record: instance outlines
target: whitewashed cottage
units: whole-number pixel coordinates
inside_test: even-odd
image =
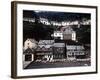
[[[39,43],[35,40],[33,39],[28,39],[24,42],[23,53],[23,59],[24,67],[23,65],[24,68],[30,63],[35,60],[35,51],[37,47],[37,43]]]

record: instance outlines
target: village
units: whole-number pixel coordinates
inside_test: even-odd
[[[91,20],[84,20],[81,22],[77,21],[79,20],[73,21],[63,21],[59,22],[55,21],[50,21],[47,19],[39,17],[38,19],[38,23],[45,25],[59,26],[50,34],[50,37],[52,38],[48,39],[41,39],[37,40],[33,37],[26,38],[24,41],[23,46],[23,68],[34,68],[38,67],[41,68],[45,68],[47,65],[47,68],[52,67],[59,67],[82,66],[90,66],[90,59],[91,61],[90,54],[90,46],[87,46],[82,43],[81,43],[78,41],[76,31],[70,26],[76,25],[78,29],[79,27],[80,29],[80,25],[90,25]],[[23,21],[26,22],[34,24],[36,19],[35,18],[31,18],[25,17],[24,16]],[[44,67],[42,66],[43,64],[44,66]],[[63,62],[63,66],[62,64]],[[34,67],[35,65],[36,67]],[[30,64],[30,67],[29,66]]]

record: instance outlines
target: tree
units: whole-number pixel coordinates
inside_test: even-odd
[[[91,34],[90,25],[85,25],[84,27],[82,24],[80,28],[76,30],[78,41],[84,44],[90,44],[91,40],[90,42],[91,36]]]

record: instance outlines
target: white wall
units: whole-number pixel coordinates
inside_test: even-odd
[[[11,7],[10,9],[11,5],[11,0],[0,0],[0,80],[14,80],[10,78],[11,64]],[[25,80],[100,80],[100,70],[99,68],[99,73],[97,74],[80,75],[66,76],[57,77],[53,77],[37,78],[29,78]],[[95,5],[99,6],[99,11],[100,9],[100,0],[30,0],[30,1],[44,2],[59,3],[73,4],[86,5]],[[100,48],[100,35],[99,37],[98,35],[98,41],[99,41],[98,43]],[[98,67],[100,67],[100,58],[99,58],[98,62],[98,64],[99,62]],[[98,16],[99,21],[97,22],[100,22],[100,16]],[[98,27],[98,30],[100,30],[100,27]],[[100,34],[100,31],[98,31],[98,34]],[[100,11],[97,13],[100,14]],[[100,55],[100,54],[97,56],[100,57]],[[99,54],[100,50],[99,48],[99,52],[98,52]],[[100,24],[97,25],[100,26]],[[26,79],[21,79],[24,80]],[[23,0],[25,1],[27,1],[25,0]],[[29,0],[27,0],[28,2]]]

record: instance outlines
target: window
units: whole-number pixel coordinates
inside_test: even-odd
[[[25,56],[25,61],[31,61],[32,59],[32,55],[30,54],[26,55]]]
[[[28,43],[27,43],[28,45],[30,44]]]
[[[72,57],[74,57],[74,53],[72,53]]]

